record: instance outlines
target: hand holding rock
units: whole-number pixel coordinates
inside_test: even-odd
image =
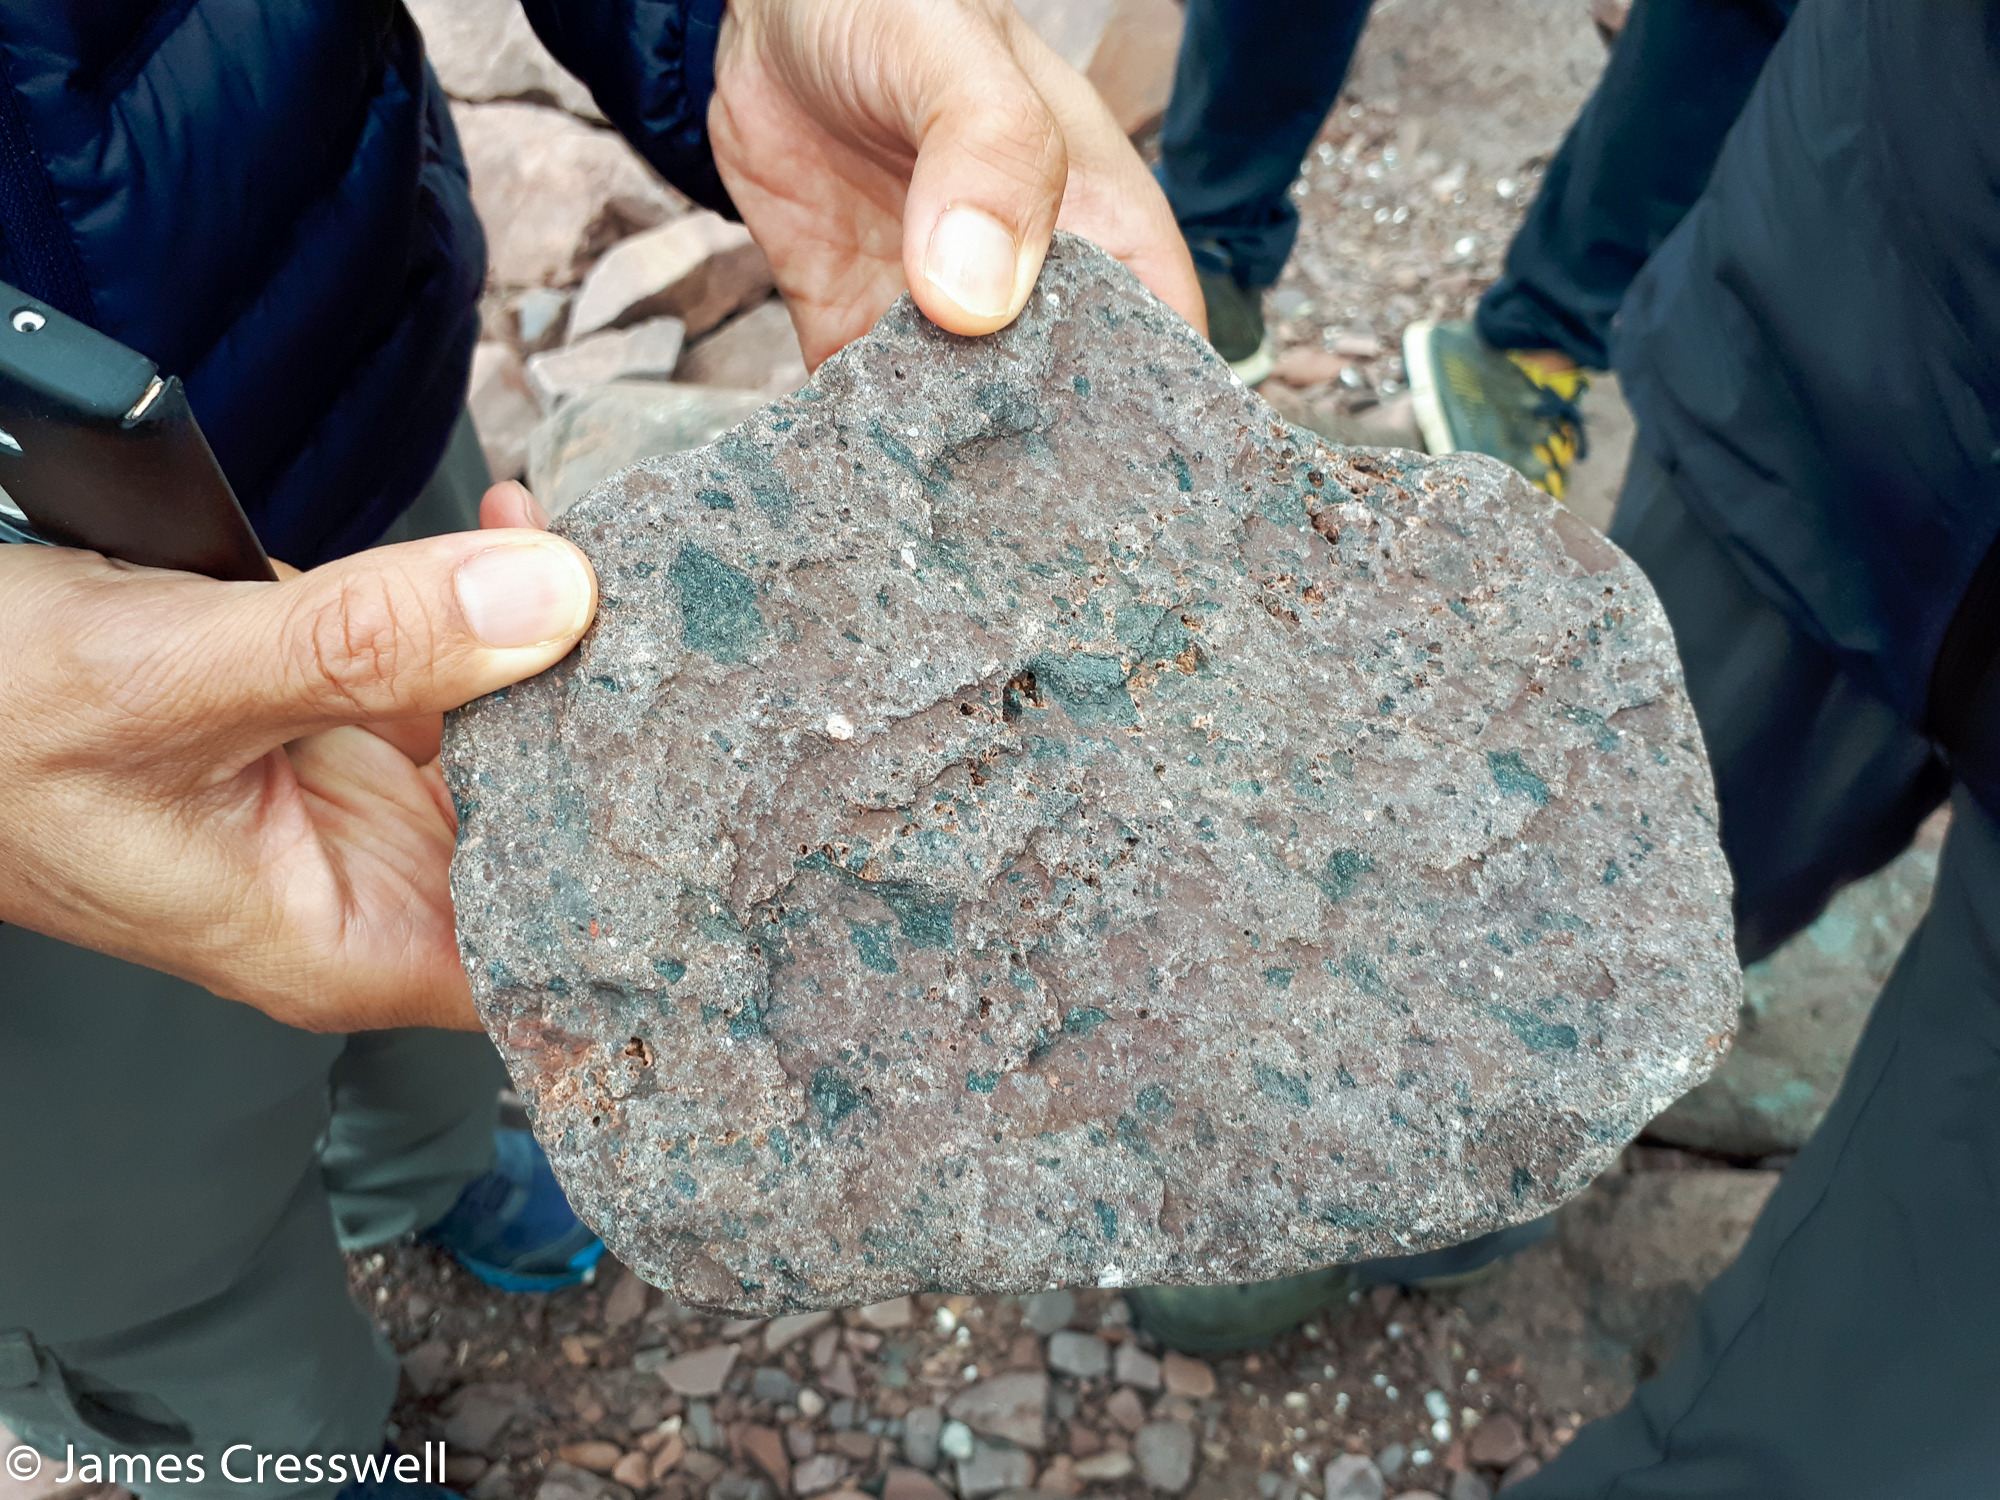
[[[0,795],[0,919],[182,976],[306,1030],[349,1030],[413,1024],[477,1026],[456,949],[447,874],[457,821],[434,760],[442,711],[542,670],[566,653],[588,625],[596,604],[595,575],[574,546],[545,534],[524,489],[503,484],[487,494],[485,520],[505,529],[443,536],[363,553],[275,583],[227,583],[124,565],[81,551],[21,546],[0,549],[0,625],[10,643],[0,673],[12,757]]]
[[[1011,323],[1023,307],[1057,226],[1081,234],[1116,256],[1198,330],[1206,328],[1203,303],[1187,252],[1164,196],[1090,84],[1049,50],[1005,0],[871,0],[837,5],[815,0],[742,0],[730,6],[721,31],[709,123],[718,167],[750,229],[769,255],[811,367],[870,328],[906,286],[924,314],[951,333],[985,334]]]

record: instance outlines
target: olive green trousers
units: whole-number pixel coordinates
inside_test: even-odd
[[[143,1496],[264,1498],[332,1492],[332,1485],[232,1482],[221,1470],[222,1451],[239,1443],[229,1473],[255,1474],[254,1454],[376,1453],[398,1378],[394,1355],[350,1298],[342,1252],[383,1243],[441,1218],[467,1183],[490,1168],[503,1066],[486,1036],[417,1029],[331,1037],[294,1030],[180,980],[10,926],[0,926],[0,1424],[59,1462],[43,1476],[61,1476],[70,1453],[144,1457],[129,1485]],[[435,478],[384,541],[475,527],[487,470],[469,423],[462,419]],[[153,1471],[167,1454],[181,1458],[170,1482]]]

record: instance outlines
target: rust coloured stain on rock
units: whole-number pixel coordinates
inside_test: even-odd
[[[916,1290],[1021,1291],[1062,1284],[1241,1281],[1445,1244],[1544,1212],[1596,1175],[1649,1117],[1707,1074],[1736,1016],[1738,982],[1710,779],[1663,615],[1636,566],[1498,463],[1326,448],[1242,389],[1200,339],[1101,252],[1061,235],[1022,319],[986,341],[940,333],[905,300],[802,390],[705,449],[649,462],[601,485],[557,526],[594,559],[605,597],[594,631],[557,669],[455,715],[444,761],[463,818],[454,878],[462,952],[478,1001],[573,1203],[623,1260],[687,1301],[755,1313],[868,1303]]]

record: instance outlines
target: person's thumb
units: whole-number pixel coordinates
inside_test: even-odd
[[[968,24],[927,35],[917,58],[917,155],[904,208],[903,260],[914,301],[933,322],[952,332],[977,336],[1004,327],[1020,312],[1036,280],[1061,207],[1069,170],[1063,130],[993,28]]]
[[[523,529],[454,534],[365,551],[280,583],[238,594],[213,617],[202,678],[212,720],[222,735],[254,751],[336,725],[414,717],[456,707],[538,672],[562,659],[588,627],[598,602],[594,572],[576,546],[543,532]]]

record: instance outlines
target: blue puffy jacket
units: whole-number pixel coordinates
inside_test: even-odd
[[[271,554],[304,567],[370,544],[413,499],[436,465],[463,400],[484,271],[484,246],[454,131],[413,22],[398,0],[0,0],[0,277],[137,349],[185,381],[195,413]],[[726,207],[702,128],[720,0],[533,0],[530,16],[555,53],[590,83],[603,111],[665,175],[697,200]]]

